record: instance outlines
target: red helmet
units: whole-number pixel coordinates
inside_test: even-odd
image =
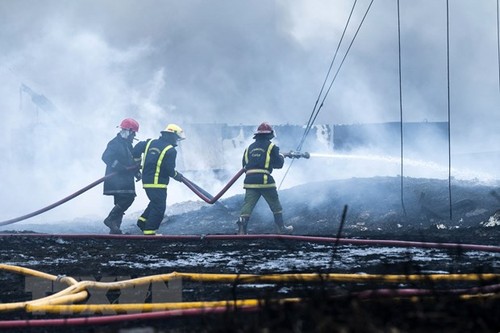
[[[139,125],[137,121],[131,118],[127,118],[123,120],[122,121],[119,126],[121,129],[132,130],[132,131],[137,133],[139,130]]]
[[[263,122],[258,126],[257,130],[254,134],[254,135],[265,134],[274,134],[274,131],[271,125],[270,126],[267,122]]]

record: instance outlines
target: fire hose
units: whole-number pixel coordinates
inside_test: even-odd
[[[22,221],[46,212],[67,202],[82,194],[87,191],[103,182],[103,181],[116,175],[118,172],[113,172],[95,181],[72,194],[48,206],[25,215],[0,222],[0,226],[7,225]],[[184,184],[199,197],[206,202],[213,205],[237,180],[246,171],[243,167],[226,185],[217,195],[213,196],[195,183],[183,176],[181,180],[183,184]],[[292,151],[283,155],[286,157],[291,158],[308,158],[310,157],[309,153],[301,153]],[[135,170],[137,166],[127,167],[127,170]]]
[[[209,193],[193,182],[183,176],[181,180],[184,184],[200,198],[207,203],[212,204],[218,201],[218,200],[238,179],[246,170],[245,168],[240,169],[235,175],[217,195],[213,196]],[[294,151],[291,151],[282,155],[289,158],[294,159],[304,158],[309,159],[311,155],[307,152],[302,153]]]
[[[0,226],[11,224],[36,216],[52,209],[80,195],[101,183],[106,179],[112,177],[117,174],[116,172],[107,175],[99,179],[70,195],[48,206],[28,214],[15,218],[0,222]]]
[[[103,182],[105,180],[112,177],[117,174],[116,172],[107,175],[95,181],[74,193],[48,206],[25,215],[0,222],[0,226],[7,225],[22,221],[41,214],[59,206],[71,200],[87,191]],[[212,204],[216,202],[234,183],[245,171],[244,169],[241,169],[231,180],[215,197],[185,177],[182,177],[182,182],[197,195],[206,202]]]
[[[236,174],[224,187],[216,196],[213,196],[209,193],[182,175],[182,183],[184,184],[200,198],[207,203],[212,204],[216,202],[236,181],[244,172],[245,174],[245,168],[241,168]]]

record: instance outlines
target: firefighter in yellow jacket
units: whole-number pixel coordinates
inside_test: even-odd
[[[182,174],[175,170],[177,152],[175,148],[180,140],[185,139],[183,130],[177,124],[170,124],[161,132],[161,136],[157,139],[151,139],[139,142],[134,148],[134,157],[142,156],[142,182],[147,196],[150,201],[147,207],[138,220],[137,225],[142,230],[144,235],[155,235],[163,219],[166,210],[167,188],[170,178],[180,182],[182,181]]]
[[[294,230],[292,226],[285,226],[283,220],[282,208],[278,194],[275,181],[271,174],[274,168],[279,169],[283,167],[284,163],[284,155],[280,154],[278,146],[271,142],[274,137],[274,130],[268,123],[264,122],[258,126],[257,130],[254,134],[255,141],[245,150],[242,160],[242,164],[246,174],[244,181],[245,196],[244,203],[241,210],[239,220],[237,221],[238,229],[238,234],[247,234],[248,222],[252,212],[260,197],[263,196],[273,213],[277,232],[280,233],[290,233]]]

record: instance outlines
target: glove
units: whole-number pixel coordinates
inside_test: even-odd
[[[137,171],[135,175],[136,182],[139,182],[142,178],[142,173],[139,171]]]
[[[115,160],[111,165],[111,167],[115,170],[119,172],[125,171],[126,169],[124,165],[122,164],[117,160]]]
[[[179,182],[182,182],[183,176],[182,174],[176,171],[175,175],[174,175],[173,179]]]
[[[140,163],[136,163],[127,168],[128,169],[134,172],[139,172],[139,174],[141,169],[141,165]]]

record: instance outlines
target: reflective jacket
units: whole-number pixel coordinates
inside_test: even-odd
[[[142,154],[142,176],[143,188],[166,188],[169,182],[169,178],[176,175],[175,169],[177,152],[175,148],[176,144],[175,140],[169,140],[164,135],[157,139],[149,139],[146,141],[139,142],[134,148],[134,157],[140,157]]]
[[[242,160],[242,164],[246,171],[246,176],[244,182],[244,188],[271,188],[276,187],[275,181],[271,174],[274,168],[278,169],[283,167],[284,163],[284,157],[279,152],[279,147],[266,138],[262,138],[256,137],[255,142],[250,145],[244,152]]]
[[[135,194],[135,183],[134,176],[138,169],[126,170],[127,167],[130,167],[136,164],[132,154],[132,143],[127,139],[122,138],[118,133],[117,136],[110,141],[102,155],[102,159],[106,165],[106,169],[105,174],[108,175],[114,172],[118,173],[114,176],[104,180],[104,188],[103,195],[129,194]]]

